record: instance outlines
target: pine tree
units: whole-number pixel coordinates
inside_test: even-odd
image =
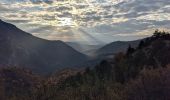
[[[129,45],[129,46],[126,53],[127,56],[131,55],[135,50],[135,49],[130,46],[132,45]]]
[[[144,41],[142,40],[141,40],[138,46],[138,49],[141,49],[144,45]]]
[[[153,34],[154,37],[158,37],[162,34],[161,33],[157,28]]]

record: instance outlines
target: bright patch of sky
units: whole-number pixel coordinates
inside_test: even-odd
[[[155,29],[160,28],[166,30],[170,27],[170,0],[0,0],[0,18],[3,20],[14,24],[21,29],[39,37],[52,40],[59,40],[75,42],[79,42],[91,44],[95,44],[106,43],[118,40],[131,40],[145,37],[152,34]]]

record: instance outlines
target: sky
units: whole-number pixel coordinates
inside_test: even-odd
[[[89,44],[103,44],[111,42],[120,40],[125,41],[133,40],[149,36],[153,33],[155,29],[159,29],[169,31],[170,25],[170,0],[0,0],[0,19],[10,23],[15,24],[19,28],[36,36],[39,37],[50,40],[60,40],[68,42],[73,42]]]

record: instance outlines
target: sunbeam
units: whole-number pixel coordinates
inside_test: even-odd
[[[168,29],[169,25],[168,22],[170,21],[169,14],[170,1],[166,1],[163,5],[160,1],[155,1],[153,0],[149,1],[145,0],[141,1],[135,0],[0,0],[0,18],[6,21],[10,22],[23,29],[24,31],[31,32],[31,28],[33,29],[41,27],[48,27],[50,30],[50,27],[54,27],[57,29],[48,31],[43,31],[40,33],[31,33],[34,34],[39,34],[36,36],[42,37],[46,39],[56,39],[51,37],[53,36],[52,32],[58,34],[58,33],[66,35],[68,41],[74,41],[71,36],[66,34],[65,31],[72,33],[72,29],[76,38],[84,35],[84,32],[77,33],[74,31],[76,30],[79,32],[79,29],[83,28],[91,31],[88,32],[89,36],[85,35],[88,38],[92,38],[90,36],[94,36],[93,30],[96,30],[96,27],[101,27],[96,31],[99,33],[96,41],[92,41],[95,42],[102,39],[98,37],[107,37],[114,38],[120,34],[132,34],[138,36],[143,36],[150,35],[149,33],[139,34],[136,32],[140,31],[147,32],[150,28],[155,29],[159,27],[166,29]],[[106,39],[105,40],[106,42],[110,42]],[[82,37],[78,40],[81,41]],[[147,3],[151,1],[153,3]],[[151,8],[155,6],[155,9]],[[159,5],[162,4],[163,6]],[[61,40],[64,38],[59,39]]]

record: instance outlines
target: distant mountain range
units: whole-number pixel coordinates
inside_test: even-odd
[[[125,52],[130,44],[132,47],[136,47],[139,43],[142,40],[134,40],[132,41],[117,41],[104,45],[105,44],[101,45],[92,45],[84,44],[80,44],[73,42],[66,42],[66,44],[67,44],[76,50],[80,52],[93,57],[97,57],[107,55],[113,55],[119,52]]]
[[[52,41],[39,38],[32,35],[19,29],[15,26],[13,25],[0,20],[0,67],[9,66],[21,67],[28,68],[34,71],[35,72],[45,74],[51,73],[57,70],[65,68],[70,68],[84,66],[89,66],[94,65],[101,61],[102,59],[106,59],[108,57],[113,57],[115,53],[121,52],[125,52],[130,43],[131,47],[136,47],[138,44],[140,40],[130,41],[119,41],[113,42],[104,46],[102,45],[92,45],[80,44],[72,42]],[[91,58],[89,57],[87,56],[91,56]]]
[[[73,42],[67,42],[65,43],[72,47],[76,50],[82,53],[87,55],[92,56],[95,51],[104,46],[104,44],[98,45],[93,45],[85,44],[81,44]]]
[[[133,41],[119,41],[113,42],[104,46],[96,51],[95,54],[98,56],[109,55],[113,55],[119,52],[125,52],[130,44],[132,47],[135,47],[139,44],[140,40],[135,40]]]
[[[77,51],[65,43],[61,41],[51,41],[42,39],[34,36],[19,29],[15,26],[13,25],[0,20],[0,66],[3,67],[9,66],[24,67],[28,68],[38,73],[47,74],[55,71],[58,69],[60,69],[68,67],[75,67],[81,63],[87,60],[88,58],[87,56]]]
[[[87,51],[83,53],[86,54],[91,58],[89,60],[82,64],[80,65],[83,66],[88,66],[90,67],[94,66],[99,63],[103,60],[108,59],[110,59],[111,58],[112,60],[115,55],[116,54],[120,52],[126,52],[127,49],[130,44],[132,48],[133,46],[134,48],[138,46],[138,45],[141,40],[135,40],[133,41],[116,41],[105,45],[100,47],[101,48],[87,50]]]

